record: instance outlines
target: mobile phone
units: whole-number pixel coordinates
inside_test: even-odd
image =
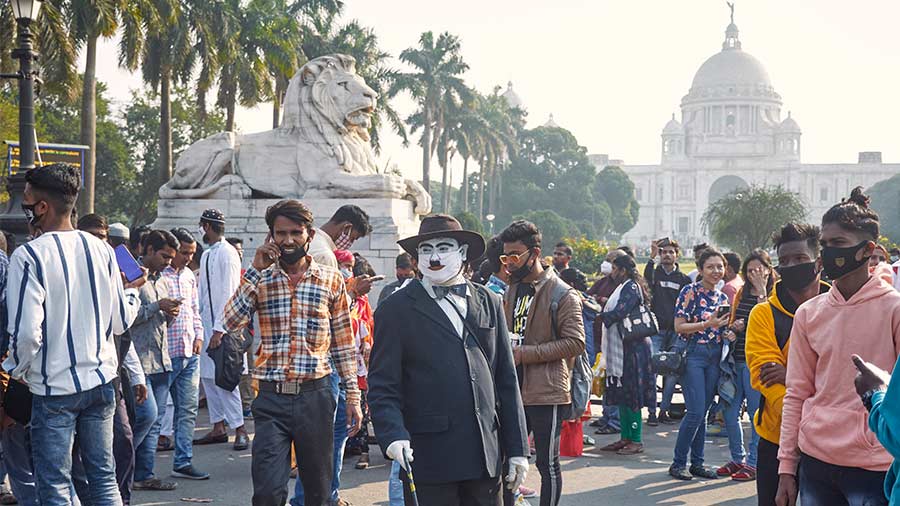
[[[127,281],[131,282],[143,276],[143,271],[138,263],[124,244],[115,247],[116,258],[120,271],[124,274]]]
[[[717,308],[717,317],[720,318],[731,313],[731,306],[727,305],[722,305]]]
[[[373,282],[377,282],[382,281],[386,278],[385,277],[384,275],[375,275],[377,276],[373,276],[369,279]]]

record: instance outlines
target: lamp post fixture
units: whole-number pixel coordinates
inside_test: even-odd
[[[490,231],[490,235],[493,236],[494,225],[495,215],[493,214],[488,214],[485,218],[489,223]]]
[[[19,103],[19,167],[16,174],[7,177],[7,189],[10,197],[6,211],[0,217],[0,228],[15,234],[19,242],[28,235],[28,224],[21,207],[25,183],[25,173],[34,167],[34,160],[36,145],[34,110],[34,84],[37,79],[37,72],[32,65],[38,55],[34,50],[32,41],[33,37],[30,27],[36,20],[41,6],[41,0],[10,0],[17,24],[17,47],[11,52],[12,58],[19,60],[19,72],[11,74],[0,74],[2,78],[18,79]]]

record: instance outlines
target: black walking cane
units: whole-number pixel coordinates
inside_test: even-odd
[[[407,473],[409,481],[409,487],[414,506],[419,506],[413,474],[413,471],[407,455],[406,449],[402,450],[402,455]]]

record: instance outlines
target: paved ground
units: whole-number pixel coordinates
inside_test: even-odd
[[[681,482],[670,479],[666,472],[671,460],[678,426],[662,426],[655,428],[645,427],[645,454],[634,457],[623,457],[602,453],[587,447],[584,457],[563,459],[564,487],[562,506],[611,504],[618,505],[685,505],[750,506],[755,504],[755,483],[737,483],[727,480]],[[250,451],[234,452],[230,444],[195,448],[195,465],[211,474],[211,480],[199,482],[179,480],[179,488],[173,492],[154,492],[136,491],[134,504],[144,506],[185,505],[183,498],[210,498],[214,505],[249,505],[251,496]],[[372,465],[367,471],[354,470],[355,457],[346,458],[342,477],[342,497],[356,506],[387,506],[387,480],[390,469],[376,448],[372,447]],[[727,438],[709,438],[706,447],[707,465],[719,465],[727,461]],[[162,453],[157,458],[157,474],[169,473],[173,453]],[[533,465],[526,483],[533,488],[540,489],[540,478]],[[617,436],[594,436],[599,447],[614,441]],[[201,424],[197,429],[200,434],[208,429],[206,411],[200,413]],[[531,499],[531,505],[538,506],[538,499]]]

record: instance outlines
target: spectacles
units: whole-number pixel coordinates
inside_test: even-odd
[[[499,256],[500,263],[504,265],[515,264],[519,262],[522,258],[526,256],[530,252],[521,252],[523,253],[505,254]]]

